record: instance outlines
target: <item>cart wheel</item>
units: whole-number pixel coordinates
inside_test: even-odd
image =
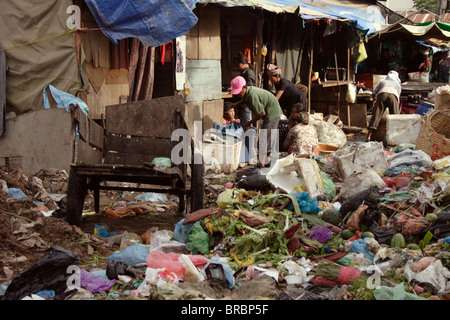
[[[197,153],[193,160],[197,159],[191,166],[191,207],[191,211],[193,212],[204,208],[204,191],[205,187],[204,180],[204,176],[205,172],[204,167],[204,162],[203,155]],[[200,163],[195,163],[199,161],[197,160],[201,160]]]
[[[67,196],[67,219],[69,223],[75,225],[79,225],[81,222],[85,196],[86,190],[86,178],[82,176],[77,175],[74,169],[70,169]]]

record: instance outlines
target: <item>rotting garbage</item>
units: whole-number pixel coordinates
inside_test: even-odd
[[[450,157],[433,161],[410,145],[376,154],[385,157],[382,172],[364,167],[364,153],[375,146],[359,144],[356,148],[360,150],[358,162],[360,171],[344,175],[330,169],[330,165],[347,161],[346,152],[354,154],[355,148],[342,148],[325,158],[300,160],[314,170],[314,174],[306,177],[302,165],[297,164],[295,159],[280,159],[278,163],[265,173],[269,176],[265,183],[271,184],[271,188],[244,188],[237,181],[221,180],[220,184],[229,184],[208,201],[209,207],[189,214],[173,226],[172,230],[150,230],[146,236],[133,234],[113,234],[98,224],[94,232],[101,240],[119,250],[110,254],[106,271],[79,269],[81,282],[75,291],[57,289],[56,295],[45,291],[55,286],[44,284],[23,294],[14,294],[11,290],[19,290],[20,276],[2,284],[3,299],[94,299],[109,300],[126,299],[135,300],[244,299],[314,300],[450,300],[450,188]],[[43,277],[30,268],[26,274],[39,278]],[[133,202],[122,206],[129,208],[133,205],[150,204]],[[93,245],[94,238],[87,236],[86,241]],[[33,227],[22,223],[22,230]],[[262,290],[253,290],[258,286],[268,286]],[[145,195],[137,199],[148,200]],[[259,171],[256,179],[262,179]]]

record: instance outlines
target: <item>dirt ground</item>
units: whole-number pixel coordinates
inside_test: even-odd
[[[171,206],[165,207],[155,215],[142,215],[112,219],[108,218],[104,213],[84,215],[79,228],[67,223],[64,213],[65,198],[57,202],[51,199],[49,195],[64,195],[67,190],[68,175],[65,171],[57,170],[44,170],[34,176],[28,176],[19,170],[7,172],[0,170],[0,183],[5,182],[8,188],[16,188],[21,190],[28,196],[28,200],[19,200],[12,198],[0,187],[0,251],[0,283],[13,279],[21,272],[27,270],[39,259],[45,255],[45,250],[53,246],[59,246],[76,253],[80,261],[80,266],[87,269],[94,268],[105,268],[107,257],[118,250],[118,246],[109,244],[95,234],[95,225],[100,225],[106,227],[108,231],[120,234],[126,231],[141,236],[149,229],[168,230],[173,230],[175,224],[181,220],[176,203],[170,200]],[[134,200],[138,193],[108,191],[101,193],[100,208],[101,212],[108,208],[119,208]],[[85,199],[85,212],[93,212],[94,205],[93,196],[89,193]],[[41,211],[51,210],[60,209],[53,212],[52,216],[46,217]]]

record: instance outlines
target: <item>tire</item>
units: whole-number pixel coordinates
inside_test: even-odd
[[[70,224],[79,226],[81,222],[83,209],[86,190],[86,177],[77,175],[74,169],[70,169],[67,196],[67,220]]]
[[[191,166],[191,211],[193,212],[204,208],[205,188],[204,177],[205,173],[204,160],[202,154],[197,154],[193,159],[201,159],[200,163],[196,163],[196,160]]]

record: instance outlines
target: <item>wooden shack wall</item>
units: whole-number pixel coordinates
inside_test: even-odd
[[[215,6],[206,6],[195,9],[195,12],[199,18],[198,22],[186,35],[186,78],[190,91],[186,98],[187,103],[185,115],[190,132],[194,132],[193,127],[195,121],[202,121],[203,131],[212,128],[212,122],[222,123],[223,115],[222,83],[221,50],[220,8]]]

